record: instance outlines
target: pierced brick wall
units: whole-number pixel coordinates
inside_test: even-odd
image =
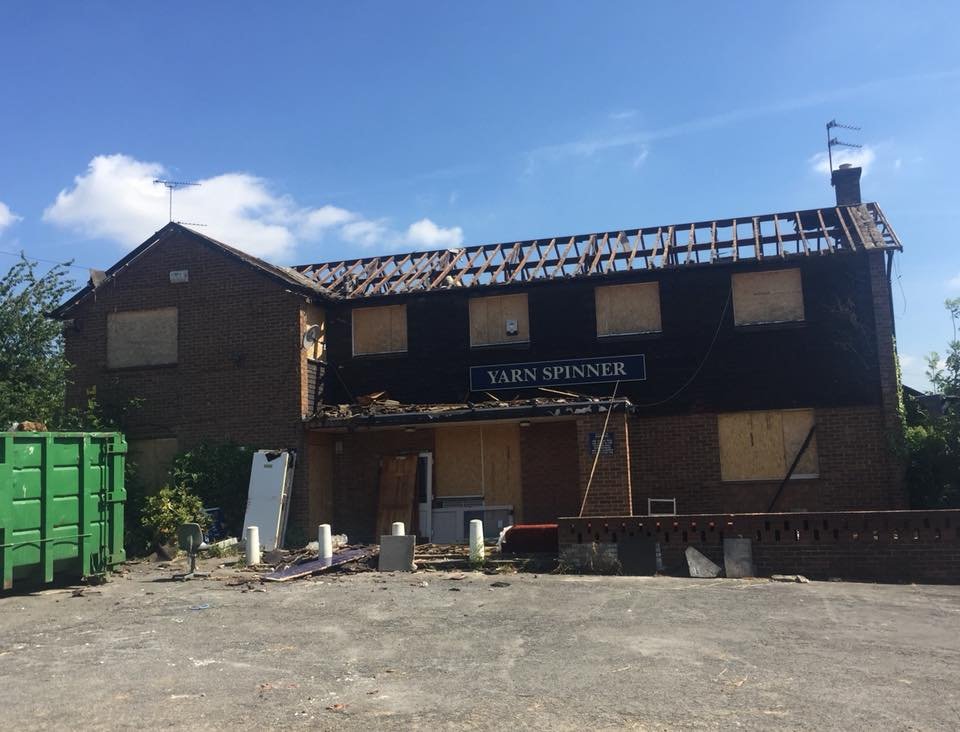
[[[960,510],[937,511],[877,511],[788,514],[723,514],[664,517],[609,516],[559,520],[560,553],[568,562],[590,556],[590,547],[595,545],[609,557],[621,543],[639,539],[658,542],[666,573],[686,575],[685,549],[691,545],[723,567],[723,538],[750,538],[756,575],[802,574],[814,580],[834,578],[890,582],[960,583]]]

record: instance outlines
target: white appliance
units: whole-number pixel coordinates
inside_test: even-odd
[[[295,462],[295,452],[287,450],[258,450],[253,455],[244,527],[255,526],[259,528],[260,541],[265,551],[271,551],[282,546],[287,522],[290,490],[292,485]]]

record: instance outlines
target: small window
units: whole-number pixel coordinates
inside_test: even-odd
[[[800,270],[796,268],[782,270],[732,274],[732,280],[735,325],[791,322],[804,320],[804,305]]]
[[[598,336],[628,335],[657,332],[662,330],[659,291],[658,282],[596,287],[595,292],[595,301]]]
[[[798,410],[745,412],[718,415],[718,423],[721,469],[722,481],[782,480],[798,454],[814,423],[814,411],[809,409]],[[814,433],[791,478],[806,478],[817,477],[819,470],[816,437]]]
[[[471,346],[481,346],[512,343],[529,343],[529,328],[527,294],[522,294],[506,295],[476,298],[470,299],[470,338]]]
[[[391,306],[357,308],[352,311],[353,355],[396,353],[407,352],[407,325],[405,305],[393,305]]]
[[[107,360],[108,368],[119,368],[176,364],[178,360],[178,311],[176,307],[147,310],[111,312],[107,317]]]

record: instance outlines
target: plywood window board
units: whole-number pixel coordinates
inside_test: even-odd
[[[662,331],[659,284],[655,282],[596,287],[595,292],[595,303],[598,336],[628,335],[658,332]]]
[[[799,267],[781,270],[732,274],[732,282],[735,325],[743,325],[803,321],[805,317],[801,273]]]
[[[530,341],[529,330],[528,302],[526,293],[473,298],[469,302],[470,336],[471,346],[481,346],[510,343],[525,343]]]
[[[145,310],[125,311],[107,313],[107,358],[108,368],[119,368],[143,366],[155,366],[176,364],[178,360],[178,311],[176,307]]]
[[[357,308],[352,311],[353,355],[396,353],[407,352],[407,327],[406,304],[385,306]]]
[[[809,409],[794,410],[776,410],[732,413],[718,415],[718,422],[721,468],[722,481],[782,480],[807,436],[814,422],[814,411]],[[793,473],[793,478],[816,477],[819,473],[816,439],[815,434]]]
[[[437,498],[468,496],[481,496],[486,506],[505,505],[514,506],[514,520],[519,520],[522,501],[519,438],[519,425],[512,423],[437,428],[435,435],[434,491]]]

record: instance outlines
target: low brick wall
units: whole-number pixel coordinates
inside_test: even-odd
[[[602,555],[605,568],[621,543],[646,540],[658,543],[665,573],[687,574],[685,550],[690,545],[723,566],[723,538],[751,538],[756,575],[802,574],[812,579],[840,579],[893,582],[960,583],[960,510],[937,511],[895,511],[757,514],[560,518],[559,523],[560,560],[570,567],[594,572],[596,564],[583,560]]]

